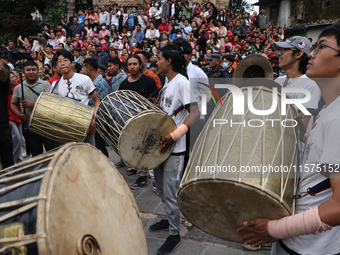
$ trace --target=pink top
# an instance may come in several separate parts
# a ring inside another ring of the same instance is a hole
[[[89,36],[93,37],[93,33],[92,28],[88,29],[86,26],[85,28],[87,31],[87,36]]]
[[[99,38],[103,37],[101,38],[103,38],[107,35],[109,35],[109,30],[105,29],[106,30],[100,30],[99,33]],[[105,39],[101,39],[101,43],[106,43]]]
[[[230,50],[232,50],[233,46],[231,43],[232,42],[225,43],[227,42],[223,42],[221,46],[220,51],[221,53],[225,53],[225,47],[228,46],[230,47]]]

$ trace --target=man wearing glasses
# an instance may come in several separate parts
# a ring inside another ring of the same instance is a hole
[[[311,99],[307,102],[303,104],[306,109],[318,109],[318,104],[321,98],[321,93],[319,88],[315,82],[306,76],[307,67],[308,61],[311,59],[307,56],[310,52],[312,45],[308,39],[304,37],[299,36],[295,36],[290,38],[284,42],[276,42],[273,44],[273,48],[281,52],[281,56],[279,58],[279,67],[285,71],[286,75],[278,77],[275,81],[283,87],[290,87],[303,88],[309,90],[311,94]],[[310,121],[310,116],[306,116],[301,119],[303,124],[307,128],[301,144],[301,152],[303,152],[305,145],[304,143],[312,127],[313,121]],[[289,93],[286,97],[293,98],[303,98],[306,96],[302,93]]]
[[[96,89],[92,81],[88,76],[80,74],[74,72],[72,67],[74,64],[74,57],[69,51],[65,50],[58,50],[57,53],[58,58],[57,59],[58,65],[62,74],[62,76],[58,83],[55,84],[52,88],[51,93],[71,98],[83,104],[87,105],[92,97],[92,101],[93,99],[95,109],[94,114],[96,113],[96,110],[100,102]],[[94,146],[95,146],[95,141],[93,133],[95,129],[94,122],[94,118],[84,142],[87,142]]]
[[[240,227],[237,231],[250,231],[242,239],[247,244],[257,246],[267,242],[280,241],[273,244],[272,254],[306,254],[310,255],[329,254],[339,254],[340,250],[340,173],[339,169],[340,161],[340,145],[339,141],[340,119],[340,44],[340,23],[336,23],[326,28],[320,35],[316,46],[309,55],[310,59],[308,63],[306,75],[316,82],[325,101],[325,105],[318,115],[306,143],[309,150],[304,152],[302,160],[303,171],[301,171],[297,194],[308,191],[307,189],[328,180],[330,184],[322,189],[315,189],[316,194],[300,197],[296,202],[296,214],[279,220],[260,219],[244,221],[244,226]],[[312,164],[321,166],[316,168],[312,169]]]

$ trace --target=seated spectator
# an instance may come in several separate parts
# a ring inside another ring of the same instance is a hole
[[[222,54],[230,52],[233,48],[233,46],[231,42],[230,43],[230,38],[227,34],[224,39],[224,41],[221,45],[220,53]]]
[[[182,30],[182,38],[185,39],[188,37],[186,36],[190,34],[191,31],[192,33],[192,29],[191,27],[188,19],[187,18],[184,22],[184,28]]]
[[[169,28],[169,24],[167,23],[165,18],[162,18],[161,21],[161,23],[158,27],[159,32],[161,33],[166,32],[170,32]]]
[[[142,30],[141,24],[137,24],[136,27],[136,31],[135,36],[134,36],[138,43],[141,43],[143,38],[145,37],[144,32]]]
[[[147,30],[145,37],[151,40],[151,42],[154,42],[158,37],[159,39],[160,35],[159,31],[155,28],[155,24],[154,23],[150,23],[150,29]]]

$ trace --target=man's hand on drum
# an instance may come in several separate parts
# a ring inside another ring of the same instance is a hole
[[[92,120],[91,124],[87,132],[87,134],[91,134],[90,133],[95,131],[95,120]]]
[[[25,109],[29,108],[33,108],[35,106],[35,102],[26,100],[22,100],[22,107]]]
[[[236,232],[247,231],[251,233],[244,235],[241,239],[242,242],[243,240],[245,245],[252,245],[252,247],[257,247],[261,245],[266,243],[270,243],[275,241],[277,240],[269,235],[267,226],[269,219],[257,219],[253,220],[249,220],[245,221],[243,226],[238,228]]]
[[[169,133],[168,135],[164,137],[164,139],[160,142],[162,146],[161,145],[160,152],[160,153],[164,154],[167,150],[170,151],[171,147],[174,142],[174,141]]]

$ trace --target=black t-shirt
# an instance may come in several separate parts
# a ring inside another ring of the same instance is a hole
[[[128,81],[128,78],[126,79],[120,84],[119,89],[120,90],[131,90],[136,92],[145,97],[145,98],[149,98],[151,94],[157,90],[157,87],[154,79],[143,74],[142,75],[137,81],[133,82],[132,83]]]
[[[206,45],[207,39],[205,36],[201,36],[201,37],[197,39],[197,45],[199,45],[199,50],[202,50],[204,53],[206,49]]]
[[[9,126],[9,121],[8,102],[8,97],[9,93],[10,83],[9,74],[6,82],[2,82],[0,79],[0,128],[7,127]]]

